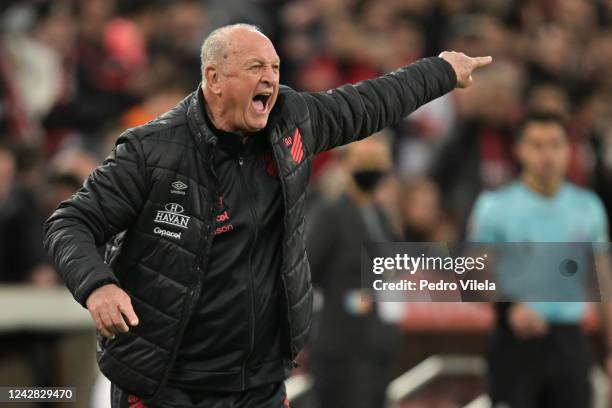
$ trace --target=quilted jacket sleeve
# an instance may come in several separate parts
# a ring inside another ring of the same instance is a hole
[[[114,235],[128,228],[136,218],[145,201],[146,169],[142,145],[135,135],[127,132],[119,137],[113,150],[100,166],[87,178],[80,190],[69,199],[62,202],[44,225],[44,247],[75,299],[85,308],[88,295],[98,287],[107,283],[119,283],[110,268],[103,260],[97,248],[103,245]]]
[[[448,62],[438,57],[422,59],[405,67],[377,78],[363,81],[355,85],[348,84],[325,92],[309,93],[301,93],[308,107],[314,139],[312,145],[316,153],[359,140],[397,122],[424,104],[453,90],[457,81],[455,71]]]

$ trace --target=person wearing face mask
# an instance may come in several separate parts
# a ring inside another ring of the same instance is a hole
[[[362,243],[401,240],[393,232],[383,211],[376,203],[375,194],[391,170],[391,159],[385,137],[377,135],[346,147],[341,163],[350,177],[344,194],[334,201],[323,204],[313,215],[307,231],[307,251],[311,265],[313,285],[322,293],[323,305],[317,316],[318,325],[312,340],[309,360],[315,383],[315,393],[320,406],[380,407],[384,406],[384,391],[389,379],[390,366],[398,335],[394,326],[382,320],[370,294],[361,290],[361,277],[360,254]]]

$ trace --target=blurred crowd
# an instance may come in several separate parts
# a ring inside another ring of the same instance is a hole
[[[199,52],[204,37],[214,28],[237,21],[257,24],[272,40],[281,58],[281,82],[301,91],[318,91],[374,77],[443,50],[458,50],[472,56],[491,55],[495,62],[475,74],[474,85],[439,98],[393,127],[383,130],[377,140],[385,145],[392,164],[374,193],[388,220],[389,236],[408,241],[462,241],[469,212],[479,191],[498,187],[517,175],[518,170],[512,150],[513,135],[522,117],[529,111],[552,112],[565,118],[573,151],[568,179],[599,193],[609,213],[612,208],[612,74],[612,0],[136,0],[5,0],[0,3],[0,281],[55,285],[60,280],[48,264],[41,246],[41,224],[59,202],[73,194],[90,172],[105,158],[122,129],[142,124],[171,108],[200,82]],[[342,149],[317,156],[313,176],[312,212],[321,198],[339,196],[351,179]]]
[[[281,81],[301,91],[318,91],[380,75],[422,57],[436,55],[443,49],[461,50],[469,55],[493,55],[495,63],[476,74],[475,85],[434,101],[384,133],[392,155],[394,170],[381,186],[379,196],[396,232],[407,240],[440,241],[461,240],[472,204],[479,190],[501,186],[518,172],[512,152],[512,135],[522,116],[529,110],[552,111],[566,118],[572,143],[571,181],[597,190],[609,210],[612,205],[612,189],[606,188],[612,177],[612,71],[608,66],[612,60],[612,0],[315,0],[293,1],[271,0],[248,1],[226,0],[34,0],[30,1],[4,1],[0,7],[0,280],[16,281],[30,279],[44,284],[54,281],[39,246],[40,222],[61,200],[71,195],[91,170],[107,155],[121,130],[144,123],[170,108],[199,83],[199,49],[206,34],[220,25],[239,21],[257,24],[273,40],[281,57]],[[345,181],[336,151],[318,156],[313,181],[317,193],[337,195]]]

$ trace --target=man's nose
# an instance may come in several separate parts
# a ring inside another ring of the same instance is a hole
[[[271,66],[267,66],[263,71],[262,75],[260,79],[261,82],[269,86],[273,85],[274,84],[278,81],[278,74]]]

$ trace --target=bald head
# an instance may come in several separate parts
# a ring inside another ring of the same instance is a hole
[[[201,70],[203,73],[205,65],[213,64],[220,66],[228,59],[237,46],[235,39],[237,34],[239,35],[247,33],[255,33],[267,39],[258,27],[254,25],[240,23],[224,26],[216,29],[210,33],[203,43],[201,50]]]
[[[272,43],[256,26],[245,24],[235,24],[222,27],[214,31],[206,38],[201,51],[202,88],[208,113],[217,128],[228,131],[240,131],[252,133],[265,128],[270,113],[275,104],[279,89],[279,67],[280,61]]]

